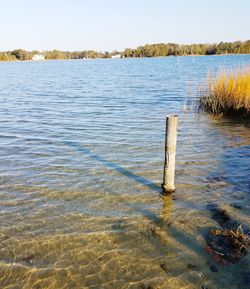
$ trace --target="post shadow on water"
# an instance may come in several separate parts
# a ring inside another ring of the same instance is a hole
[[[162,186],[157,185],[149,180],[143,177],[139,176],[115,163],[109,161],[105,159],[101,156],[95,153],[83,146],[76,142],[68,141],[64,141],[64,145],[65,144],[72,147],[78,151],[85,154],[91,158],[98,161],[106,167],[116,170],[119,173],[131,179],[136,182],[141,184],[161,194],[162,194]],[[163,205],[162,209],[161,216],[158,216],[154,213],[148,210],[139,208],[135,206],[131,204],[129,205],[134,208],[138,211],[145,217],[150,220],[158,226],[162,226],[163,224],[168,222],[171,212],[173,208],[173,198],[172,194],[162,196]]]
[[[186,247],[189,248],[190,252],[194,252],[199,258],[205,258],[204,262],[208,257],[204,257],[204,250],[200,247],[200,243],[191,236],[190,236],[175,226],[173,227],[171,224],[171,213],[173,209],[173,195],[170,194],[166,196],[162,196],[162,208],[160,216],[149,210],[144,208],[140,208],[133,204],[129,205],[143,216],[153,222],[156,226],[162,230],[166,230],[166,234],[171,238],[175,239]],[[85,154],[91,158],[99,162],[106,167],[115,170],[119,173],[129,178],[138,183],[142,184],[150,189],[162,194],[162,190],[161,186],[156,185],[149,180],[143,177],[139,176],[115,163],[109,161],[105,159],[101,156],[84,147],[78,143],[70,141],[65,141],[64,143],[80,152]],[[248,271],[242,273],[243,275],[239,277],[242,288],[246,288],[245,275],[249,273]],[[152,227],[150,231],[154,237],[158,238],[165,243],[161,238],[161,237],[157,235]],[[152,242],[152,238],[148,238],[148,242]],[[211,280],[209,281],[213,284],[214,282]],[[206,228],[207,232],[210,228]],[[187,267],[189,264],[187,259],[187,261]],[[198,271],[198,268],[194,269]],[[192,253],[190,253],[191,258]],[[169,271],[170,275],[172,275]],[[144,229],[148,230],[147,228]]]
[[[160,186],[141,176],[139,176],[115,163],[109,161],[105,159],[101,156],[95,153],[83,146],[76,142],[68,141],[64,141],[65,144],[72,147],[78,151],[85,154],[91,158],[99,162],[106,167],[116,170],[119,173],[129,178],[138,183],[143,185],[156,192],[162,195],[162,200],[163,204],[161,216],[159,216],[149,210],[144,209],[136,207],[132,204],[129,205],[135,209],[135,210],[140,212],[143,216],[152,221],[158,226],[162,226],[167,223],[171,213],[173,206],[173,198],[172,194],[164,194],[162,187],[162,185]]]
[[[121,174],[131,179],[136,182],[141,184],[161,194],[162,194],[162,187],[155,184],[151,182],[147,179],[143,177],[139,176],[135,174],[129,170],[124,168],[119,165],[109,161],[105,159],[99,155],[84,147],[78,143],[70,141],[64,141],[65,144],[72,147],[78,151],[85,154],[91,158],[98,161],[102,164],[107,167],[115,170]],[[159,216],[153,212],[149,210],[143,208],[139,208],[138,206],[132,204],[128,205],[137,211],[141,213],[141,215],[153,222],[157,226],[161,228],[168,223],[170,218],[171,212],[173,208],[173,194],[167,195],[162,195],[162,208],[161,215]],[[189,236],[182,236],[182,240],[186,240],[185,244],[187,245],[191,244]]]
[[[114,170],[130,179],[147,187],[150,189],[155,191],[161,194],[162,192],[162,188],[144,177],[137,175],[131,171],[115,163],[109,161],[105,159],[101,156],[96,153],[95,153],[83,146],[76,142],[68,141],[64,141],[65,144],[72,147],[78,151],[99,162],[106,167]]]

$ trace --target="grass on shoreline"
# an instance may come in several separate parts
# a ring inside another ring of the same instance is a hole
[[[197,106],[198,111],[204,111],[211,114],[216,115],[243,116],[250,117],[250,67],[238,69],[230,72],[224,71],[219,72],[217,76],[213,77],[209,76],[205,85],[205,89],[201,91]]]

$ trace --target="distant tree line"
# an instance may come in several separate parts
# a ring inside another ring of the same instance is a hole
[[[116,51],[110,52],[98,52],[93,50],[79,51],[74,51],[74,52],[55,50],[42,52],[46,59],[83,59],[88,58],[92,59],[99,58],[110,58],[114,55],[120,54],[122,58],[123,57],[148,57],[171,56],[201,55],[229,54],[250,54],[250,40],[248,40],[243,42],[239,41],[233,42],[221,42],[217,44],[197,44],[183,45],[171,43],[149,44],[143,45],[145,46],[140,46],[134,49],[128,48],[120,52]],[[31,60],[35,54],[40,54],[40,51],[28,51],[21,49],[17,49],[12,51],[0,52],[0,61],[27,60]]]
[[[0,52],[0,61],[4,61],[23,60],[31,60],[33,56],[37,54],[41,54],[44,55],[45,59],[80,59],[89,58],[93,59],[98,58],[108,58],[113,57],[111,56],[119,53],[115,51],[111,52],[113,53],[105,52],[98,52],[93,50],[79,51],[75,51],[73,52],[56,50],[39,52],[40,51],[28,51],[21,49],[17,49],[12,51]]]
[[[135,49],[126,49],[122,54],[126,57],[148,57],[171,56],[175,56],[198,55],[204,55],[227,54],[250,54],[250,40],[243,42],[238,41],[234,42],[221,42],[218,44],[201,44],[181,45],[172,43],[164,44],[165,43],[140,46]]]

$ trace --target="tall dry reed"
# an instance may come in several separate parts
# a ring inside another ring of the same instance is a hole
[[[234,71],[226,72],[228,71],[220,71],[217,76],[213,77],[209,75],[207,81],[205,84],[205,89],[201,90],[201,95],[198,101],[198,110],[203,110],[214,115],[245,115],[250,116],[250,67],[245,68],[241,68]]]

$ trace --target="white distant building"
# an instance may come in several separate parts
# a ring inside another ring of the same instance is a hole
[[[114,58],[121,58],[121,54],[116,54],[111,56],[112,60]]]
[[[38,61],[45,60],[45,56],[42,54],[35,54],[32,58],[33,61]]]

